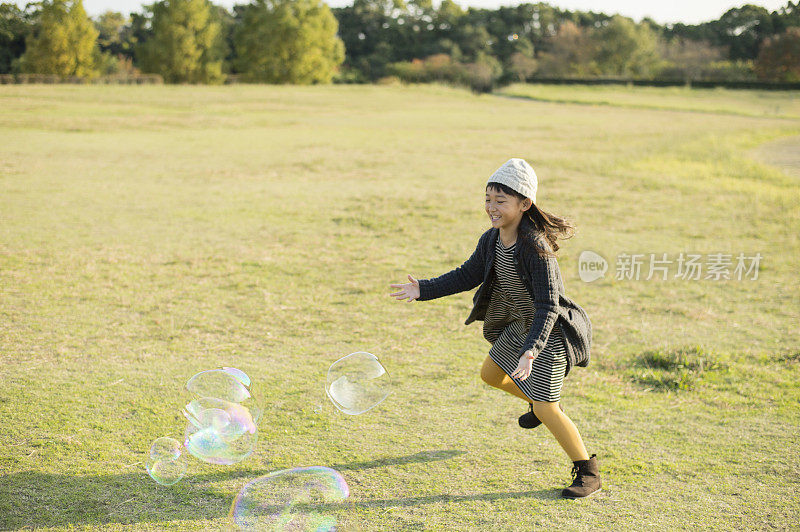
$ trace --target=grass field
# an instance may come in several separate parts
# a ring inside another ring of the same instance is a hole
[[[494,96],[440,86],[165,86],[0,86],[0,461],[0,529],[217,530],[228,528],[226,513],[244,482],[276,469],[322,464],[339,470],[351,487],[350,505],[335,509],[343,530],[499,530],[784,529],[798,526],[800,483],[800,285],[797,278],[800,178],[794,165],[800,146],[800,97],[786,92],[514,86]],[[567,294],[589,312],[595,330],[591,365],[570,371],[561,401],[599,462],[604,491],[584,500],[560,499],[572,464],[545,426],[525,432],[516,425],[524,403],[481,382],[478,370],[489,349],[478,324],[463,326],[471,306],[471,292],[429,302],[400,303],[389,297],[389,283],[441,274],[465,261],[488,224],[482,209],[486,178],[510,157],[524,157],[538,171],[538,205],[574,221],[579,231],[558,253]],[[183,384],[194,372],[225,364],[249,373],[267,410],[257,453],[235,467],[211,466],[192,460],[187,478],[172,487],[157,486],[143,470],[145,454],[155,437],[183,438]],[[757,280],[680,279],[672,262],[669,279],[614,279],[615,258],[621,254],[731,254],[762,255]],[[350,417],[336,411],[324,395],[323,380],[331,362],[360,349],[378,355],[396,382],[395,394],[367,414]],[[588,249],[610,262],[605,278],[586,284],[578,276],[578,255]]]

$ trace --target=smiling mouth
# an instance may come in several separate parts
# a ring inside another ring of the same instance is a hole
[[[500,218],[499,214],[498,216],[494,216],[490,215],[490,217],[492,221],[496,221],[500,219]]]

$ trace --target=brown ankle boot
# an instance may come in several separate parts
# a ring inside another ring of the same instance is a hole
[[[572,470],[573,482],[570,486],[562,490],[562,497],[573,499],[587,496],[601,491],[601,482],[596,454],[592,454],[590,459],[574,461]]]

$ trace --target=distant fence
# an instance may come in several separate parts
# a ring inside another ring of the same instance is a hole
[[[698,88],[712,88],[719,87],[735,89],[791,90],[800,90],[800,82],[784,82],[746,81],[734,81],[722,80],[718,81],[700,80],[695,81],[673,80],[650,80],[607,78],[529,78],[526,83],[555,84],[615,85],[664,87],[669,86],[684,86]]]
[[[679,86],[698,88],[711,88],[720,87],[734,89],[791,90],[800,90],[800,82],[731,81],[723,80],[718,81],[700,80],[694,81],[672,80],[652,80],[609,78],[530,78],[525,82],[535,84],[564,84],[597,85],[651,86],[656,87]],[[0,85],[7,84],[164,84],[163,77],[157,74],[142,74],[135,76],[102,76],[92,79],[76,77],[63,77],[47,74],[0,74]],[[239,75],[230,74],[226,77],[225,84],[234,84],[242,82]]]
[[[78,77],[61,77],[57,75],[45,74],[0,74],[0,85],[7,84],[163,84],[163,77],[157,74],[143,74],[136,76],[101,76],[93,79],[89,79]]]

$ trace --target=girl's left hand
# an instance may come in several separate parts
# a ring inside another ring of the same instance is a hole
[[[532,363],[535,358],[537,358],[533,356],[533,351],[528,350],[520,357],[518,365],[516,369],[509,375],[513,378],[517,378],[520,380],[525,380],[530,374],[532,370]]]

